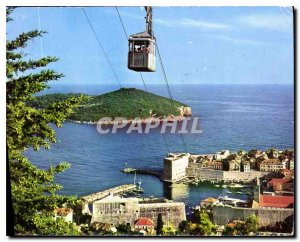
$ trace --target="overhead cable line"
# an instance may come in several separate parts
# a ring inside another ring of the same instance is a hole
[[[40,12],[40,7],[37,7],[38,19],[38,25],[39,31],[41,31],[41,27]],[[45,57],[44,56],[43,49],[43,44],[41,35],[39,36],[40,44],[41,58]]]
[[[156,43],[157,51],[159,59],[159,60],[163,74],[165,81],[169,96],[169,97],[173,102],[174,100],[172,96],[171,89],[170,89],[167,77],[163,63],[160,53],[159,48],[157,42]],[[185,153],[188,153],[185,141],[184,140],[183,136],[181,133],[179,134],[182,142],[183,148],[184,146]]]
[[[167,89],[169,97],[172,101],[174,101],[172,95],[169,85],[167,77],[162,60],[157,43],[156,44],[156,45],[158,52],[160,63],[163,74]],[[121,17],[117,8],[116,6],[116,8],[119,18],[120,21],[125,34],[128,41],[128,35],[124,25]],[[186,153],[187,153],[187,149],[186,144],[183,137],[181,133],[180,132],[180,136],[182,143],[183,147]],[[141,72],[139,72],[145,88],[147,92],[148,93],[143,76],[142,76]],[[163,135],[163,138],[167,146],[169,154],[170,152],[165,138]],[[148,94],[150,102],[151,102],[151,100],[149,94]]]
[[[115,7],[120,21],[124,32],[128,41],[129,38],[124,25],[120,14],[118,10],[118,7],[117,6]]]
[[[118,7],[115,7],[120,21],[122,27],[127,40],[127,42],[129,38],[125,27],[122,19],[120,14],[118,10]],[[150,95],[143,76],[141,72],[139,72],[141,80],[142,80],[143,84],[144,87],[146,92],[147,92],[148,98],[151,104],[153,105],[152,101],[150,97]],[[165,137],[164,138],[164,134],[162,134],[163,139],[166,147],[167,148],[167,152],[170,153],[170,150]],[[149,144],[151,143],[147,140]]]
[[[87,15],[87,14],[83,7],[82,10],[89,24],[96,39],[108,63],[120,87],[121,89],[122,87],[122,86],[119,79],[118,78],[114,69],[104,49],[101,43],[99,38],[98,37],[98,36],[95,31],[92,24],[91,24],[90,20]]]

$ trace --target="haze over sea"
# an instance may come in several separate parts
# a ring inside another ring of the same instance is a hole
[[[225,149],[236,151],[241,149],[248,150],[255,148],[264,150],[273,147],[280,149],[294,148],[294,85],[171,85],[173,98],[190,106],[194,116],[200,117],[200,126],[203,134],[183,134],[184,139],[189,153],[213,153]],[[34,152],[31,148],[24,153],[30,158],[33,163],[41,167],[45,168],[63,161],[67,161],[72,164],[72,168],[57,176],[57,182],[63,185],[62,194],[82,195],[127,183],[133,183],[133,175],[120,173],[124,166],[146,168],[163,168],[163,159],[167,154],[167,148],[158,129],[149,134],[123,133],[101,135],[97,131],[95,125],[71,123],[65,123],[62,128],[56,128],[58,143],[53,145],[53,149]],[[144,175],[137,175],[137,180],[141,179],[145,191],[144,196],[166,197],[179,201],[185,201],[190,207],[198,204],[200,200],[209,196],[218,197],[222,192],[222,188],[218,188],[204,184],[199,186],[191,185],[177,184],[170,187],[155,177]],[[73,86],[55,85],[43,93],[68,93],[72,92],[90,94],[100,94],[119,89],[115,86],[91,85],[77,85]],[[171,152],[184,152],[182,144],[178,134],[165,134],[166,141]],[[148,85],[148,91],[160,95],[168,97],[166,87],[162,85]],[[135,87],[143,89],[140,85]]]

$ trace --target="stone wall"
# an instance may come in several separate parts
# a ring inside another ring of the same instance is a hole
[[[159,212],[161,213],[165,225],[171,224],[176,227],[177,227],[182,220],[186,220],[185,208],[185,204],[179,202],[157,203],[139,203],[137,199],[131,198],[125,199],[120,199],[109,201],[106,200],[93,203],[93,211],[92,222],[99,222],[111,224],[116,225],[129,223],[132,227],[136,220],[141,217],[146,217],[152,219],[156,225]]]
[[[206,169],[200,169],[202,168],[202,164],[198,163],[189,163],[189,165],[186,169],[186,176],[189,177],[193,177],[204,180],[213,180],[234,181],[251,181],[257,178],[258,177],[262,177],[267,174],[262,172],[256,171],[247,172],[231,171],[225,171]]]
[[[182,155],[178,156],[179,155],[176,156],[164,158],[164,165],[163,180],[169,182],[174,182],[182,179],[186,176],[186,172],[185,171],[189,164],[189,156],[187,155]]]
[[[259,219],[260,226],[266,226],[273,225],[277,222],[283,221],[290,216],[293,216],[294,212],[294,209],[273,209],[261,208],[257,209],[251,208],[241,208],[225,206],[217,206],[213,207],[213,221],[215,224],[222,225],[226,225],[229,221],[236,220],[244,220],[248,217],[253,214],[258,215]]]
[[[254,214],[258,215],[258,209],[246,208],[241,208],[226,206],[214,206],[213,209],[213,222],[218,225],[225,225],[229,222],[233,220],[244,220],[251,215]]]
[[[198,167],[200,167],[203,165],[199,163],[191,163],[190,162],[189,167],[186,168],[186,176],[189,177],[194,177],[199,179],[208,180],[214,179],[215,180],[223,180],[224,178],[224,171],[216,170],[202,169]]]
[[[271,225],[272,226],[276,224],[278,222],[283,221],[289,217],[292,216],[294,216],[294,209],[259,209],[259,213],[258,213],[261,227],[262,226],[267,226]],[[291,227],[293,226],[291,223]]]
[[[224,180],[227,181],[235,180],[242,181],[251,181],[257,178],[257,177],[261,177],[265,174],[264,173],[257,171],[246,172],[232,171],[224,171]]]
[[[156,203],[152,204],[140,204],[140,217],[144,217],[151,218],[154,222],[155,226],[157,223],[157,219],[160,212],[162,214],[162,218],[165,225],[172,225],[176,228],[177,228],[180,222],[184,220],[186,220],[185,207],[184,203]]]
[[[127,202],[124,198],[124,201],[102,201],[94,202],[93,205],[93,210],[92,221],[90,222],[99,222],[111,224],[116,225],[126,223],[124,224],[130,223],[132,227],[133,226],[135,221],[139,218],[139,211],[140,213],[139,205],[137,200],[127,200]]]

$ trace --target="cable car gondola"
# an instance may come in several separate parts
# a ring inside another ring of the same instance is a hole
[[[147,13],[146,18],[146,31],[130,35],[128,41],[129,41],[128,64],[128,68],[135,71],[142,72],[155,72],[156,61],[155,58],[155,38],[152,31],[152,7],[144,7]]]

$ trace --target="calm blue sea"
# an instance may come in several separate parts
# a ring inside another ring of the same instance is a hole
[[[189,153],[204,153],[215,152],[225,148],[234,151],[242,149],[249,150],[254,148],[265,149],[272,147],[283,149],[294,147],[294,90],[292,85],[175,85],[171,85],[173,98],[187,104],[192,107],[193,115],[200,117],[200,126],[203,131],[202,134],[187,134],[183,135]],[[63,186],[62,194],[70,194],[83,195],[126,183],[133,183],[133,175],[120,173],[120,170],[124,168],[126,162],[128,167],[155,168],[162,167],[163,159],[167,153],[167,148],[160,133],[156,131],[149,134],[128,134],[124,133],[101,135],[96,130],[96,126],[83,124],[65,123],[62,128],[56,128],[58,143],[54,144],[50,151],[42,150],[35,152],[31,149],[24,152],[36,165],[45,168],[63,161],[71,162],[72,168],[57,176],[57,182]],[[199,186],[178,184],[171,187],[153,176],[137,175],[137,179],[142,181],[142,186],[145,190],[145,196],[167,197],[179,201],[185,201],[190,207],[198,204],[200,200],[209,196],[218,197],[222,192],[222,188],[218,188],[205,184]],[[57,85],[43,93],[63,92],[61,93],[78,92],[89,94],[100,94],[118,89],[116,86],[90,85],[67,86]],[[182,143],[177,134],[166,134],[165,136],[169,149],[173,152],[183,151]],[[148,91],[167,97],[166,86],[154,85],[148,87]]]

